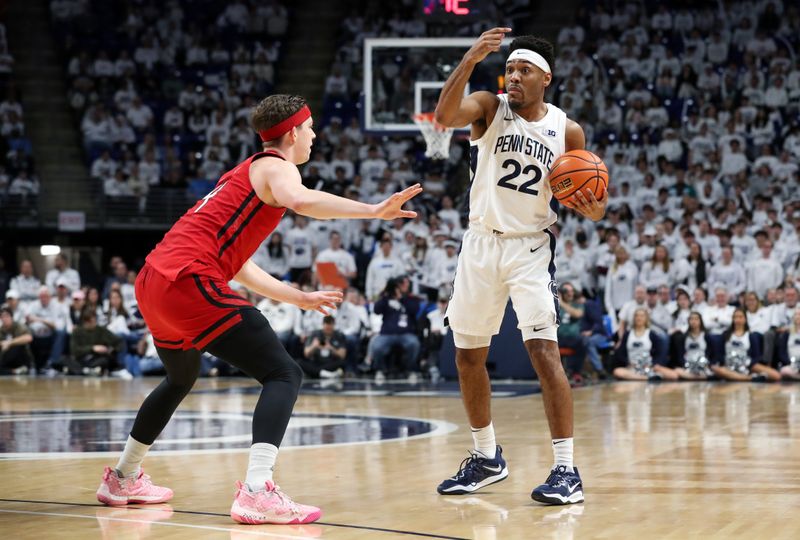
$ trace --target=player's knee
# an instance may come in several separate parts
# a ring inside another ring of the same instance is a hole
[[[197,377],[192,378],[190,377],[174,377],[168,376],[167,381],[170,391],[175,394],[179,394],[183,396],[187,395],[191,390]]]
[[[287,353],[282,355],[275,369],[262,378],[261,383],[263,384],[268,381],[283,381],[291,384],[294,389],[298,391],[302,383],[303,377],[303,372],[301,367]]]
[[[492,335],[486,336],[478,336],[453,332],[454,339],[454,343],[457,349],[469,350],[489,347]]]

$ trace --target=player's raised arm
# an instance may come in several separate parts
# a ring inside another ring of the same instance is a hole
[[[486,112],[497,99],[494,95],[487,91],[476,92],[463,98],[464,90],[475,66],[491,53],[499,51],[504,37],[512,29],[504,27],[498,27],[485,31],[467,52],[458,65],[448,78],[441,92],[435,111],[435,120],[444,126],[458,128],[463,127],[486,117]]]
[[[367,204],[316,190],[307,189],[302,183],[300,174],[296,166],[286,161],[272,160],[259,160],[251,166],[250,175],[257,193],[264,202],[289,208],[299,214],[318,219],[378,219],[391,220],[397,218],[412,218],[416,216],[416,212],[402,209],[403,205],[424,190],[418,183],[400,192],[394,194],[382,202],[375,204]]]

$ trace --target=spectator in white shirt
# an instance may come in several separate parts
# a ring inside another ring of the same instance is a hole
[[[8,188],[8,195],[18,195],[22,197],[23,201],[26,201],[29,197],[33,197],[39,194],[39,185],[38,180],[34,177],[29,177],[28,172],[23,169],[18,172],[16,177],[11,182]]]
[[[772,306],[764,306],[754,292],[747,292],[745,296],[745,305],[748,324],[752,332],[758,333],[763,335],[767,333],[770,329],[772,321]]]
[[[90,173],[93,178],[103,179],[111,177],[115,174],[117,167],[117,163],[110,156],[110,152],[106,149],[101,155],[101,156],[94,161],[91,166]]]
[[[647,304],[647,289],[641,285],[637,285],[634,290],[633,298],[625,303],[620,310],[618,316],[618,334],[621,338],[627,329],[633,324],[633,318],[637,309],[644,309],[650,314],[650,309]],[[657,287],[655,291],[657,296]]]
[[[370,187],[380,179],[383,175],[384,171],[388,166],[386,160],[379,155],[377,146],[371,145],[368,150],[367,158],[362,161],[360,166],[359,173],[366,187]]]
[[[308,222],[306,217],[301,215],[296,215],[294,219],[294,225],[287,233],[285,242],[289,249],[289,266],[290,278],[292,282],[301,283],[309,278],[314,256],[312,232],[308,228]]]
[[[639,282],[646,287],[657,287],[663,284],[672,285],[673,278],[671,268],[671,262],[666,248],[662,245],[657,245],[654,249],[652,258],[643,264],[639,278]]]
[[[716,287],[714,297],[715,301],[713,305],[709,305],[702,313],[704,322],[708,334],[721,336],[731,325],[733,312],[735,308],[728,304],[729,291],[724,287]]]
[[[289,247],[284,244],[283,240],[283,236],[279,231],[275,231],[272,235],[261,244],[252,257],[253,261],[262,269],[277,279],[285,279],[289,271]]]
[[[341,234],[337,231],[331,231],[329,237],[330,243],[329,247],[321,251],[315,259],[317,263],[322,262],[333,262],[336,266],[341,276],[347,280],[351,280],[355,278],[357,270],[354,257],[349,252],[342,248],[342,241]]]
[[[290,351],[295,350],[297,341],[293,331],[299,320],[302,316],[302,313],[298,307],[294,305],[269,298],[265,298],[258,303],[257,307],[268,321],[271,327],[284,347]]]
[[[456,229],[460,229],[460,213],[454,207],[452,198],[446,195],[441,198],[442,203],[442,207],[437,214],[445,224],[446,223],[451,230]]]
[[[369,314],[364,303],[363,298],[357,289],[349,287],[345,299],[335,312],[337,328],[345,337],[347,344],[347,354],[346,371],[355,371],[359,356],[359,350],[362,338],[369,326]]]
[[[721,248],[721,260],[712,266],[709,273],[707,281],[710,287],[722,286],[728,290],[730,294],[729,301],[735,301],[738,297],[744,291],[747,284],[747,280],[744,268],[740,263],[733,261],[733,252],[731,247]]]
[[[638,270],[636,266],[629,258],[627,250],[622,246],[617,246],[615,253],[615,261],[608,270],[605,282],[604,299],[605,307],[608,312],[616,316],[626,303],[632,300],[635,295],[635,288],[638,281]]]
[[[777,287],[783,282],[784,276],[784,270],[782,265],[772,257],[773,244],[771,240],[765,239],[761,247],[761,258],[754,260],[747,265],[747,289],[756,293],[760,298],[764,298],[768,289]]]
[[[743,219],[738,219],[732,228],[734,233],[731,239],[731,244],[733,248],[733,252],[734,260],[742,264],[751,259],[752,253],[757,249],[757,245],[753,236],[747,234],[746,228],[747,222]]]
[[[331,75],[328,76],[325,82],[325,92],[326,96],[337,98],[345,97],[348,92],[348,79],[343,75],[340,67],[337,66],[333,68]]]
[[[59,304],[53,301],[50,291],[47,286],[41,286],[38,292],[38,300],[32,303],[26,310],[26,325],[30,328],[33,335],[32,348],[37,370],[42,372],[59,364],[66,341],[66,333],[69,317],[69,312]]]
[[[24,310],[37,300],[42,283],[34,274],[31,260],[23,260],[20,264],[20,274],[11,279],[8,289],[16,291],[19,295],[20,308]]]
[[[54,263],[55,267],[47,272],[45,280],[45,284],[53,291],[56,287],[56,283],[59,279],[63,280],[70,292],[80,289],[81,282],[80,277],[77,271],[69,267],[69,261],[67,255],[60,253],[55,256]]]
[[[142,102],[141,98],[135,95],[131,106],[127,111],[126,116],[134,129],[138,132],[142,132],[152,125],[154,116],[151,108]]]
[[[436,280],[439,290],[445,289],[451,291],[452,284],[454,279],[457,267],[458,255],[457,251],[458,245],[454,240],[448,240],[444,242],[445,252],[445,256],[435,260],[433,273],[437,276]]]
[[[776,340],[788,333],[791,329],[795,310],[797,309],[799,300],[798,291],[795,287],[787,287],[784,291],[784,302],[771,306],[771,313],[770,329],[764,333],[764,353],[763,362],[767,365],[773,365]]]
[[[107,178],[104,182],[104,195],[113,199],[118,199],[128,197],[132,197],[134,194],[132,187],[128,182],[124,172],[121,170],[117,170],[113,177]]]
[[[384,289],[389,279],[404,274],[405,267],[401,259],[400,259],[393,254],[393,243],[390,236],[386,235],[381,239],[379,250],[376,252],[367,269],[365,288],[365,295],[368,301],[374,301],[381,293]]]
[[[747,158],[742,149],[740,141],[737,139],[732,139],[729,144],[730,146],[730,151],[723,154],[721,173],[723,176],[733,177],[741,172],[746,171],[749,163]]]

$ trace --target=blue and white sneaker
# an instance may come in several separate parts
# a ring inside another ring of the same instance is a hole
[[[561,505],[579,503],[584,501],[582,486],[582,482],[576,467],[573,472],[568,472],[565,466],[561,465],[552,469],[545,483],[535,488],[531,494],[532,499],[538,502],[551,505]]]
[[[458,473],[454,476],[443,481],[437,488],[438,493],[444,495],[460,495],[472,493],[488,485],[504,480],[508,475],[508,468],[502,456],[502,449],[498,444],[495,459],[489,459],[476,452],[471,452],[469,457],[464,459],[461,464]]]

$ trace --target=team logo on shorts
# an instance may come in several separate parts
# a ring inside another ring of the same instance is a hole
[[[549,283],[549,287],[551,292],[553,296],[557,299],[559,298],[557,282],[555,280],[551,280]]]

